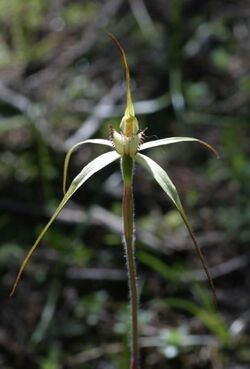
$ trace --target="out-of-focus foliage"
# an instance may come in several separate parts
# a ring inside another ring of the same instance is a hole
[[[128,369],[127,339],[128,335],[127,285],[121,240],[121,184],[119,172],[109,168],[87,184],[85,190],[76,195],[54,225],[28,267],[15,298],[9,299],[8,294],[20,261],[62,196],[62,169],[65,152],[75,141],[93,137],[107,138],[110,121],[117,129],[124,106],[123,70],[119,56],[106,35],[109,30],[121,41],[128,55],[132,78],[133,96],[141,127],[147,127],[148,139],[170,136],[192,136],[209,141],[219,150],[221,157],[218,161],[194,144],[152,150],[155,160],[167,168],[175,182],[191,218],[198,240],[206,255],[217,290],[220,311],[213,310],[205,289],[205,279],[184,229],[176,213],[144,171],[137,168],[135,180],[138,267],[141,296],[141,339],[143,368],[210,368],[245,369],[249,367],[249,274],[250,209],[249,112],[250,90],[249,63],[249,1],[150,1],[137,0],[126,2],[121,0],[85,1],[0,0],[0,270],[1,276],[0,367],[8,369],[110,368]],[[102,149],[87,147],[74,155],[70,172],[71,178]]]

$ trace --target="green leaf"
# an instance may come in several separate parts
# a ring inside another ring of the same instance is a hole
[[[194,233],[186,215],[180,200],[179,196],[175,187],[173,183],[166,172],[154,161],[150,158],[146,156],[141,154],[136,154],[135,160],[143,166],[151,173],[156,181],[171,200],[174,204],[179,212],[180,215],[188,231],[194,245],[197,255],[199,258],[206,274],[210,285],[213,297],[215,305],[217,300],[216,297],[215,288],[203,254],[195,238]]]
[[[75,149],[82,145],[89,143],[104,145],[111,147],[113,147],[111,141],[104,139],[90,139],[86,140],[79,142],[71,147],[67,153],[64,161],[63,180],[63,192],[65,195],[66,191],[67,174],[68,170],[69,162],[72,154]]]
[[[25,117],[21,115],[19,115],[9,118],[1,118],[0,121],[0,134],[23,127],[31,124],[31,121]]]
[[[151,254],[147,252],[142,251],[138,251],[140,252],[137,252],[138,259],[147,266],[152,269],[158,273],[168,281],[172,281],[176,283],[180,281],[183,274],[184,269],[180,265],[174,264],[176,265],[169,265],[165,263],[166,262],[159,259],[161,258],[156,257]]]
[[[20,268],[13,286],[12,290],[10,294],[12,296],[16,289],[18,283],[27,263],[34,252],[39,243],[45,234],[52,223],[68,201],[77,190],[93,175],[100,170],[120,157],[120,156],[117,152],[113,151],[106,153],[99,156],[93,160],[83,168],[81,172],[75,177],[66,193],[49,221],[42,231],[39,235],[35,242],[27,254]]]
[[[229,332],[224,322],[220,316],[216,311],[207,311],[206,307],[202,308],[191,302],[184,299],[178,298],[167,298],[165,301],[169,306],[183,310],[195,316],[201,320],[211,331],[217,335],[222,343],[226,345],[228,344],[230,339]]]
[[[140,147],[140,151],[150,148],[155,147],[176,143],[188,141],[195,141],[205,146],[209,149],[218,157],[219,157],[219,155],[217,151],[210,145],[206,142],[195,138],[189,137],[169,137],[171,138],[166,138],[148,142],[147,143],[143,143]]]

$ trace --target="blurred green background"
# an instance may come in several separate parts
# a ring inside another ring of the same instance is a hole
[[[218,311],[212,305],[206,279],[184,228],[176,211],[172,208],[164,195],[141,168],[136,168],[135,185],[136,252],[138,267],[140,295],[141,356],[143,369],[247,369],[250,365],[250,323],[249,270],[250,208],[249,113],[250,85],[249,64],[250,50],[249,1],[141,0],[70,1],[66,0],[0,0],[0,274],[0,310],[0,369],[62,369],[66,368],[127,369],[129,360],[128,340],[129,328],[128,295],[124,254],[121,239],[121,207],[122,185],[118,164],[113,164],[91,179],[73,198],[48,233],[26,269],[15,296],[10,299],[8,295],[22,259],[62,196],[62,172],[64,156],[68,148],[77,141],[92,137],[107,138],[109,123],[118,128],[124,107],[125,95],[124,72],[119,54],[106,34],[113,32],[126,50],[132,78],[132,92],[141,129],[147,127],[147,139],[175,136],[192,136],[206,140],[217,148],[221,156],[219,161],[196,143],[185,143],[152,150],[150,155],[167,170],[177,187],[208,263],[215,283],[218,297]],[[91,159],[102,152],[101,147],[88,146],[74,154],[70,169],[71,179]]]

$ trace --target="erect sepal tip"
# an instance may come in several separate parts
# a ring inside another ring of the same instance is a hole
[[[127,102],[124,115],[121,121],[120,127],[123,134],[132,137],[132,135],[136,135],[139,129],[138,122],[135,116],[135,112],[132,100],[130,84],[130,74],[127,60],[125,51],[124,50],[120,43],[112,33],[108,33],[109,36],[114,43],[116,47],[117,47],[121,54],[123,63],[125,68],[125,72],[127,88]]]

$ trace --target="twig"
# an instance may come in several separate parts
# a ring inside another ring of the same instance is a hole
[[[72,224],[81,224],[83,223],[95,225],[100,225],[115,233],[115,234],[122,235],[122,218],[118,216],[98,205],[93,205],[87,211],[80,207],[75,207],[73,208],[69,206],[63,209],[63,211],[59,214],[57,219],[60,221]],[[146,230],[139,226],[138,225],[137,234],[137,239],[144,244],[156,251],[167,255],[171,254],[175,251],[189,250],[193,250],[192,248],[187,246],[187,236],[171,238],[172,237],[162,239],[156,236],[151,232]],[[50,217],[53,211],[39,207],[33,207],[18,203],[5,199],[0,199],[0,210],[8,211],[13,213],[31,216],[43,216]],[[202,243],[202,247],[208,247],[208,246],[229,241],[221,232],[210,232],[209,234],[199,235],[197,237],[198,242]]]
[[[99,347],[95,347],[89,348],[86,350],[74,356],[70,357],[67,361],[67,365],[71,367],[85,363],[89,361],[97,359],[105,354],[113,354],[121,352],[123,349],[122,345],[117,343],[112,343],[104,345],[103,345]]]
[[[247,255],[242,255],[237,257],[228,260],[220,264],[213,267],[210,267],[210,272],[212,276],[213,279],[229,274],[235,271],[246,267],[250,262],[250,257]],[[183,280],[195,280],[202,281],[206,280],[206,277],[201,269],[196,271],[193,271],[189,273],[184,273]]]
[[[122,352],[123,348],[122,344],[116,343],[109,343],[111,344],[106,344],[99,347],[95,347],[89,348],[84,351],[79,353],[67,359],[67,365],[70,367],[75,367],[76,365],[80,365],[99,358],[106,354],[110,355]],[[203,346],[218,347],[219,343],[217,339],[213,336],[209,335],[185,335],[182,339],[181,346],[184,347],[198,346]],[[145,337],[141,338],[141,347],[144,349],[153,347],[157,347],[161,350],[166,348],[166,344],[165,340],[163,340],[161,335],[155,335],[157,336]]]
[[[1,82],[0,83],[0,100],[1,100],[19,111],[25,116],[34,124],[36,128],[43,138],[45,142],[46,142],[52,147],[57,150],[63,150],[63,142],[56,136],[52,132],[49,127],[49,123],[47,121],[44,116],[46,111],[45,107],[42,104],[34,103],[24,95],[16,92],[12,90]]]
[[[8,104],[20,111],[29,115],[31,113],[29,113],[32,109],[32,105],[29,99],[23,95],[20,94],[13,91],[10,88],[6,87],[0,80],[0,98],[3,102]]]
[[[83,268],[71,267],[66,270],[66,275],[69,279],[80,280],[91,280],[112,281],[126,281],[127,279],[127,275],[125,271],[120,269],[97,268]]]
[[[135,110],[136,110],[138,115],[142,114],[144,115],[154,113],[164,109],[169,106],[170,102],[169,96],[167,93],[162,95],[157,98],[153,99],[138,101],[134,103]],[[100,118],[120,117],[124,109],[124,104],[120,104],[115,106],[111,105],[110,107],[107,103],[99,112],[96,112],[96,114],[100,114]],[[90,113],[92,112],[94,107],[92,103],[85,100],[81,99],[73,103],[72,108],[73,111],[81,112]]]
[[[71,147],[77,142],[91,137],[99,128],[101,124],[103,111],[105,111],[107,117],[112,111],[115,101],[121,97],[123,93],[122,88],[121,90],[120,85],[116,84],[107,95],[105,95],[93,109],[91,115],[85,120],[80,128],[69,138],[66,140],[65,147],[69,149]]]
[[[131,0],[129,1],[132,12],[143,34],[148,37],[149,36],[156,35],[157,33],[154,24],[146,7],[143,1],[144,0]]]
[[[114,16],[117,12],[122,3],[122,0],[107,0],[101,8],[97,13],[96,18],[90,22],[83,34],[81,41],[74,45],[65,44],[67,45],[57,57],[55,61],[51,63],[48,67],[37,73],[27,78],[26,88],[30,90],[41,86],[51,81],[56,80],[61,73],[76,60],[84,54],[88,52],[96,42],[97,39],[100,35],[100,31],[105,29],[108,25],[110,21]]]

